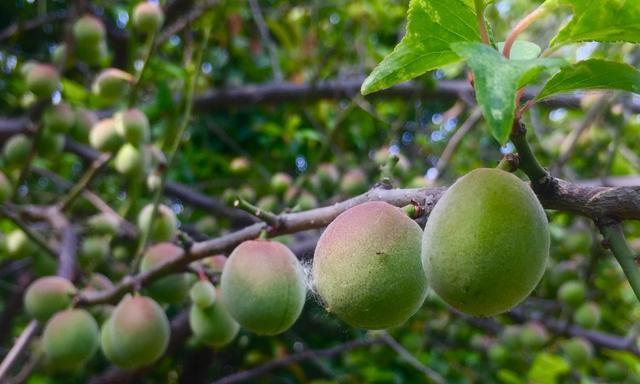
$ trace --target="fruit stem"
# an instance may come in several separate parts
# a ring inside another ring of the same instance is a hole
[[[144,44],[145,50],[145,54],[143,58],[142,66],[136,76],[132,87],[129,96],[129,106],[131,107],[135,105],[137,101],[138,92],[139,92],[143,76],[148,65],[147,65],[155,50],[157,31],[155,31],[148,35],[146,40]]]
[[[514,44],[518,36],[528,28],[532,24],[537,20],[546,15],[549,11],[549,7],[544,3],[537,8],[520,21],[511,31],[508,36],[505,42],[503,50],[503,54],[505,58],[510,58],[511,51]]]
[[[85,189],[94,178],[102,167],[109,162],[112,157],[112,154],[103,153],[94,161],[77,182],[60,201],[58,204],[60,211],[64,211],[68,209],[73,202]]]
[[[515,172],[518,168],[520,163],[519,156],[516,154],[511,153],[505,155],[501,160],[497,166],[497,168],[507,172],[511,173]]]
[[[241,209],[255,216],[271,226],[275,228],[279,225],[279,219],[278,215],[255,206],[244,199],[237,197],[233,204],[234,207]]]
[[[485,44],[490,45],[490,39],[488,34],[484,17],[485,4],[484,4],[483,0],[475,0],[475,5],[476,13],[479,29],[482,40]]]
[[[619,222],[610,222],[599,226],[607,247],[610,249],[620,265],[634,292],[640,302],[640,271],[636,263],[636,258],[633,252],[630,248],[625,238],[622,226]]]
[[[527,131],[523,123],[519,120],[515,120],[510,137],[511,141],[517,149],[519,158],[519,167],[529,178],[534,188],[547,185],[552,179],[548,172],[544,169],[535,156],[526,138],[526,133]]]
[[[58,253],[56,249],[49,245],[45,238],[43,237],[37,232],[33,230],[25,223],[14,213],[8,209],[3,205],[0,205],[0,216],[8,219],[12,222],[21,230],[35,243],[40,247],[49,255],[55,259],[59,258],[58,257]]]

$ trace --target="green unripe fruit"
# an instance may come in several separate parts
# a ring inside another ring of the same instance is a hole
[[[214,255],[201,260],[201,264],[208,270],[215,273],[221,273],[223,270],[227,260],[226,256],[222,255]]]
[[[122,141],[115,129],[114,119],[105,119],[100,121],[93,126],[89,135],[89,142],[92,147],[102,152],[115,152],[120,148]]]
[[[500,341],[502,345],[511,350],[516,350],[521,347],[522,332],[522,328],[520,326],[510,325],[506,326],[500,336]]]
[[[354,169],[347,172],[343,177],[341,181],[340,187],[341,191],[349,195],[356,195],[363,192],[367,189],[367,183],[366,176],[362,170],[358,169]]]
[[[574,280],[563,283],[560,287],[558,291],[558,300],[567,305],[572,307],[576,307],[585,301],[586,293],[586,288],[584,282]]]
[[[107,65],[109,56],[108,49],[105,41],[101,41],[96,45],[84,47],[76,47],[75,54],[78,59],[89,65],[94,66],[98,66],[102,67]]]
[[[75,111],[75,123],[70,132],[71,137],[81,143],[89,143],[89,135],[92,128],[98,121],[94,113],[90,111],[85,109],[80,108]]]
[[[58,72],[53,66],[46,64],[35,64],[30,67],[26,76],[26,81],[27,89],[37,97],[43,99],[50,97],[53,92],[56,91],[60,84],[60,78]]]
[[[97,324],[93,317],[86,311],[81,309],[70,309],[58,313],[49,320],[44,330],[42,342],[44,354],[48,364],[54,367],[55,370],[67,371],[76,369],[84,365],[95,353],[99,345],[99,329]]]
[[[114,161],[114,168],[120,173],[127,176],[136,176],[142,174],[144,171],[144,156],[138,148],[129,143],[125,143],[119,150]]]
[[[13,188],[12,184],[5,174],[4,173],[0,171],[0,204],[4,203],[5,202],[11,198],[13,194]]]
[[[127,92],[128,92],[130,83],[133,81],[133,77],[129,74],[121,70],[114,68],[109,68],[104,70],[96,77],[92,86],[93,93],[108,102],[114,102],[124,97]]]
[[[168,241],[172,239],[177,231],[177,219],[174,212],[167,206],[160,204],[157,208],[157,213],[149,236],[152,241],[157,242]],[[138,217],[138,226],[141,231],[148,231],[150,227],[151,218],[153,210],[153,204],[149,204],[142,209]]]
[[[603,366],[603,378],[615,382],[622,382],[627,378],[628,374],[628,369],[622,364],[616,361],[608,360]]]
[[[99,213],[89,218],[87,222],[88,232],[93,235],[104,236],[114,236],[118,233],[119,229],[119,223],[117,218],[113,215],[103,213]]]
[[[151,299],[143,296],[127,296],[118,304],[111,317],[103,326],[101,338],[103,351],[108,360],[120,368],[133,369],[147,366],[161,357],[164,353],[168,345],[170,334],[170,325],[165,313],[159,305]]]
[[[339,172],[335,165],[328,163],[324,163],[319,165],[316,173],[320,186],[325,187],[333,188],[338,184],[340,177]]]
[[[292,184],[292,177],[285,173],[280,172],[273,175],[271,179],[271,187],[274,192],[280,194],[284,193]]]
[[[86,237],[82,243],[79,252],[79,261],[84,268],[96,266],[107,260],[110,252],[110,248],[109,239],[105,237]]]
[[[545,328],[541,325],[537,323],[529,323],[523,327],[520,333],[520,344],[526,349],[537,350],[543,347],[547,342],[549,338],[548,334]]]
[[[208,345],[216,347],[221,347],[231,343],[239,332],[240,326],[231,316],[225,308],[223,302],[218,302],[208,307],[204,308],[193,305],[190,310],[189,319],[190,327],[195,337],[201,342]]]
[[[161,278],[149,284],[147,288],[150,296],[154,299],[160,302],[172,304],[177,304],[183,302],[189,291],[189,283],[187,274],[183,273],[176,273]],[[140,266],[140,271],[145,272],[153,268],[176,259],[181,255],[182,251],[178,246],[168,242],[155,245],[149,248],[145,253]]]
[[[24,301],[25,311],[32,317],[40,321],[45,321],[57,312],[65,309],[71,305],[73,296],[76,294],[76,289],[70,281],[64,278],[56,276],[47,276],[35,280],[28,288],[25,294]]]
[[[51,106],[46,109],[43,115],[43,121],[45,128],[50,130],[55,133],[66,133],[71,130],[71,129],[75,123],[75,113],[67,103],[61,103],[60,104]]]
[[[14,259],[19,259],[31,256],[34,251],[34,246],[31,242],[27,235],[21,230],[17,229],[9,233],[6,237],[6,249],[9,256]]]
[[[464,176],[451,186],[440,199],[433,210],[426,225],[423,239],[422,258],[427,278],[435,292],[447,303],[460,311],[476,316],[491,316],[508,310],[526,298],[540,281],[548,259],[550,242],[548,224],[544,211],[531,189],[514,175],[497,169],[477,169]]]
[[[493,362],[498,365],[504,365],[508,361],[509,357],[509,352],[505,346],[496,343],[491,346],[488,350],[489,359]]]
[[[192,302],[197,306],[201,308],[205,308],[211,306],[215,302],[216,296],[215,288],[211,282],[204,280],[200,280],[194,283],[189,292],[190,297]]]
[[[69,65],[72,63],[71,57],[67,56],[67,51],[66,44],[63,43],[56,46],[52,53],[52,62],[59,68]],[[63,59],[65,61],[63,64]]]
[[[116,130],[120,136],[124,138],[128,142],[134,144],[139,144],[148,139],[149,133],[149,122],[145,114],[139,110],[134,108],[119,112],[114,117],[116,126]]]
[[[234,174],[243,174],[249,171],[250,167],[250,163],[249,160],[243,157],[239,157],[233,159],[230,164],[229,167],[230,172]]]
[[[62,154],[64,150],[65,140],[64,134],[56,133],[52,132],[47,129],[42,132],[38,137],[35,144],[36,148],[36,152],[42,157],[48,159],[53,160],[57,158]]]
[[[97,47],[105,38],[105,28],[102,22],[98,19],[90,15],[86,15],[81,17],[74,23],[73,28],[74,43],[78,49],[91,48]]]
[[[278,209],[278,198],[272,195],[268,195],[263,197],[257,202],[257,207],[265,211],[272,212]]]
[[[302,268],[295,256],[287,247],[275,241],[257,240],[243,242],[233,250],[224,267],[221,278],[221,285],[222,297],[225,306],[233,318],[246,328],[255,333],[263,335],[274,335],[284,332],[297,320],[304,306],[306,295],[305,281]]]
[[[586,365],[593,357],[593,348],[591,344],[584,339],[580,338],[573,338],[568,340],[562,345],[562,349],[564,353],[572,365],[576,367],[580,367]]]
[[[164,21],[164,14],[161,7],[155,3],[141,2],[135,8],[133,12],[133,24],[136,29],[137,30],[144,33],[152,33],[158,30],[162,25]]]
[[[24,164],[27,160],[30,154],[32,147],[32,142],[26,135],[22,134],[18,134],[11,137],[5,144],[3,150],[3,154],[6,161],[8,165],[17,166]]]
[[[599,325],[601,317],[601,313],[599,308],[597,304],[589,302],[582,305],[578,308],[574,314],[574,322],[578,325],[582,327],[587,329],[591,329],[595,328]]]
[[[208,236],[212,236],[216,233],[219,228],[217,221],[214,217],[210,216],[205,216],[197,221],[195,225],[196,229],[200,232]]]
[[[578,267],[577,263],[573,260],[566,260],[552,266],[547,276],[549,282],[553,288],[558,288],[565,282],[578,279]]]
[[[297,199],[296,203],[296,207],[300,210],[309,210],[317,207],[318,206],[318,202],[314,195],[306,191],[305,191],[301,193]]]
[[[315,287],[326,305],[327,310],[354,327],[370,329],[382,329],[398,325],[404,322],[418,310],[425,299],[427,288],[427,281],[422,270],[420,255],[422,231],[419,226],[400,209],[384,202],[369,202],[354,207],[340,214],[326,229],[318,241],[313,262],[313,276]]]
[[[158,173],[154,172],[148,175],[146,181],[147,188],[151,191],[155,191],[159,188],[160,188],[162,181],[161,177]]]

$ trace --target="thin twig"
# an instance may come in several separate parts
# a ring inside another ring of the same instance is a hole
[[[99,170],[107,164],[111,158],[111,155],[107,153],[102,153],[99,158],[92,162],[92,163],[74,186],[70,189],[66,195],[62,197],[58,205],[62,211],[66,211],[68,209],[78,196],[82,194],[97,174]]]
[[[630,284],[638,300],[640,300],[640,270],[636,262],[636,256],[629,246],[625,238],[621,224],[617,222],[613,222],[609,223],[604,223],[599,226],[600,230],[604,237],[605,245],[609,247],[620,265]]]
[[[6,207],[0,204],[0,216],[6,217],[25,233],[31,240],[41,248],[49,255],[54,258],[57,258],[58,254],[57,250],[48,243],[46,239],[24,222],[20,219],[18,215],[13,212]]]
[[[424,374],[432,381],[439,384],[443,384],[446,383],[445,379],[437,372],[428,367],[423,364],[412,354],[408,351],[399,343],[386,331],[381,331],[381,337],[387,345],[391,348],[406,362],[414,368]]]
[[[262,41],[267,47],[271,63],[274,80],[279,82],[283,80],[283,74],[280,66],[276,46],[270,36],[269,31],[263,16],[260,6],[256,0],[248,0],[253,18],[259,31]]]
[[[4,379],[11,368],[25,348],[27,347],[32,339],[37,333],[39,329],[39,324],[37,320],[32,320],[22,332],[0,365],[0,382]]]

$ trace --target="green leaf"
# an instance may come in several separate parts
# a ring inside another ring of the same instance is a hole
[[[640,94],[640,71],[626,64],[595,59],[588,60],[579,62],[569,67],[564,68],[549,80],[536,98],[537,101],[544,99],[555,94],[569,92],[577,90],[596,89],[617,89],[636,93]]]
[[[640,1],[636,0],[551,0],[547,2],[551,7],[561,5],[572,6],[574,14],[572,18],[559,32],[551,42],[551,46],[590,41],[609,42],[625,42],[640,43]]]
[[[548,353],[543,352],[538,354],[533,362],[528,374],[528,382],[543,384],[554,384],[558,382],[558,378],[566,373],[570,372],[570,364],[562,358]]]
[[[461,60],[450,48],[450,43],[477,41],[481,40],[478,28],[475,11],[461,0],[411,0],[409,7],[406,35],[390,54],[378,65],[364,82],[361,89],[362,94],[368,94],[414,78],[430,70]]]
[[[515,60],[529,60],[537,58],[540,54],[542,50],[541,47],[534,43],[522,40],[516,40],[513,45],[511,51],[510,55],[510,59]],[[504,48],[504,42],[497,43],[498,50],[502,53]]]
[[[455,52],[468,60],[468,64],[473,73],[477,100],[490,127],[491,133],[500,144],[505,144],[508,140],[515,115],[516,101],[516,94],[518,89],[534,81],[544,70],[555,70],[565,65],[565,61],[561,59],[550,59],[539,58],[528,60],[509,60],[505,58],[497,51],[486,45],[479,43],[456,43],[451,45]]]

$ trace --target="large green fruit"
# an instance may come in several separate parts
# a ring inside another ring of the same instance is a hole
[[[157,209],[157,213],[150,232],[149,239],[156,242],[168,241],[172,239],[176,232],[178,223],[174,212],[167,206],[160,204]],[[140,211],[138,218],[138,226],[141,231],[148,231],[150,227],[151,218],[153,210],[153,204],[149,204]]]
[[[105,28],[100,20],[90,15],[85,15],[81,17],[74,23],[73,28],[74,42],[78,50],[88,49],[91,50],[98,46],[105,38]]]
[[[145,168],[145,164],[144,155],[140,149],[129,143],[125,143],[118,151],[114,161],[114,168],[120,173],[126,176],[132,177],[141,175]]]
[[[5,144],[3,148],[3,154],[6,161],[8,165],[15,166],[19,166],[25,163],[28,158],[32,148],[32,142],[26,135],[22,134],[17,134],[8,139]]]
[[[128,142],[134,144],[139,144],[147,139],[149,135],[149,122],[145,114],[138,109],[134,108],[119,112],[114,116],[117,132]]]
[[[122,141],[115,128],[115,124],[113,119],[102,119],[93,126],[89,135],[89,142],[92,147],[102,152],[115,152],[120,148]]]
[[[295,256],[285,245],[274,241],[257,240],[243,242],[234,249],[224,267],[221,278],[221,288],[224,304],[232,316],[236,320],[244,327],[258,334],[267,335],[274,335],[285,331],[296,321],[300,314],[304,305],[306,294],[305,281],[302,268]]]
[[[76,289],[70,281],[64,278],[56,276],[47,276],[35,280],[28,288],[25,294],[24,301],[25,311],[32,317],[40,321],[44,321],[48,319],[57,312],[67,308],[71,305],[73,297],[76,293]]]
[[[189,321],[191,329],[198,340],[208,345],[219,347],[229,344],[236,336],[240,327],[227,310],[223,301],[218,301],[213,304],[204,308],[197,305],[192,305],[189,316]]]
[[[172,304],[177,304],[183,302],[189,291],[189,282],[186,273],[176,273],[161,278],[151,283],[147,287],[150,296],[160,302]],[[140,266],[141,271],[145,272],[155,267],[175,259],[183,252],[178,246],[171,243],[165,242],[150,247],[145,253]]]
[[[121,368],[132,369],[147,366],[161,357],[164,353],[168,345],[170,334],[170,325],[165,313],[157,303],[148,297],[140,296],[126,296],[118,305],[109,319],[103,325],[101,338],[103,351],[108,360]]]
[[[401,324],[414,314],[421,306],[426,295],[427,281],[422,270],[420,255],[422,231],[419,226],[400,209],[384,202],[369,202],[354,207],[340,214],[326,229],[318,241],[313,262],[313,276],[315,287],[329,310],[351,326],[369,329],[383,329]]]
[[[28,68],[26,79],[26,84],[29,91],[39,98],[44,99],[50,97],[53,92],[56,91],[60,83],[60,78],[57,70],[53,66],[46,64],[34,64]]]
[[[4,173],[0,171],[0,204],[4,203],[5,202],[11,198],[13,194],[13,188],[12,184],[8,178]]]
[[[540,281],[548,259],[550,242],[548,224],[544,211],[531,189],[514,175],[497,169],[477,169],[464,176],[448,189],[435,206],[426,225],[423,239],[422,258],[427,277],[436,293],[451,306],[466,313],[477,316],[491,316],[508,310],[526,298]]]
[[[46,109],[42,117],[44,126],[48,129],[55,133],[66,133],[72,128],[75,123],[75,113],[67,103],[61,103],[60,104],[51,106]]]
[[[564,353],[570,362],[573,366],[578,367],[583,366],[589,363],[593,356],[593,348],[591,344],[587,340],[580,338],[573,338],[568,340],[562,345],[562,349]]]
[[[92,89],[95,94],[107,102],[114,102],[124,97],[127,92],[128,92],[130,83],[133,81],[133,77],[128,73],[115,68],[109,68],[102,71],[95,79],[92,86]]]
[[[164,21],[164,14],[161,7],[159,5],[145,1],[138,4],[133,11],[133,24],[137,31],[148,33],[152,33],[158,30],[162,25]]]
[[[586,293],[586,288],[584,282],[575,280],[565,282],[561,285],[558,291],[558,300],[567,305],[572,307],[576,307],[585,301]]]
[[[70,309],[58,313],[49,320],[44,330],[42,342],[44,354],[47,364],[51,366],[56,370],[65,371],[74,370],[85,364],[95,353],[99,345],[99,329],[97,324],[93,317],[86,311],[81,309]]]

